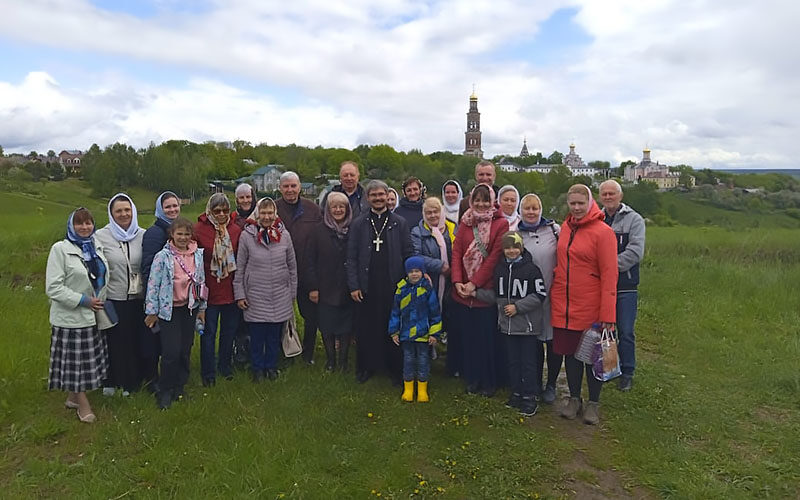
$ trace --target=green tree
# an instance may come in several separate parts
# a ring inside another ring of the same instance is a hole
[[[556,165],[564,163],[563,162],[563,157],[564,155],[560,152],[556,150],[555,149],[547,159],[547,163]]]
[[[50,158],[52,158],[56,156],[56,155],[55,151],[51,149],[52,150],[48,150],[47,155]]]
[[[596,161],[590,161],[587,166],[600,170],[605,169],[609,169],[610,167],[610,162],[606,161],[594,160]]]
[[[366,157],[366,169],[369,177],[387,180],[399,180],[403,173],[401,155],[390,146],[383,144],[372,147]]]
[[[642,215],[646,217],[652,217],[661,210],[661,198],[658,192],[658,186],[654,183],[646,181],[641,181],[635,185],[625,188],[624,197],[624,201]]]
[[[556,165],[544,176],[545,186],[545,192],[549,195],[550,199],[554,200],[560,195],[567,192],[569,188],[574,182],[571,170],[567,167],[563,165]]]
[[[48,162],[48,170],[49,176],[52,180],[57,181],[62,181],[65,177],[65,171],[63,166],[57,161]]]
[[[38,161],[32,161],[24,164],[24,170],[29,173],[33,181],[38,181],[47,178],[49,172],[45,165]]]

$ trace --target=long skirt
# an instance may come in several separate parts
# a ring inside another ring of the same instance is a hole
[[[50,390],[59,390],[73,392],[84,392],[101,387],[103,380],[107,377],[108,369],[108,350],[105,337],[93,326],[82,328],[67,328],[52,326],[48,385]]]
[[[469,307],[458,303],[456,310],[459,327],[459,332],[463,341],[463,377],[468,387],[472,390],[480,390],[491,392],[497,388],[496,356],[497,332],[497,310],[495,306],[485,307]]]

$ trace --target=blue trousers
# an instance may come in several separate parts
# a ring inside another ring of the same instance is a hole
[[[625,291],[617,293],[616,310],[617,317],[618,345],[618,351],[622,375],[632,377],[635,369],[635,339],[634,326],[637,314],[638,300],[638,291]]]
[[[416,374],[416,379],[421,382],[427,382],[430,374],[430,348],[427,342],[403,341],[401,344],[403,355],[403,379],[406,381],[413,381]]]
[[[239,323],[240,311],[235,303],[219,305],[207,305],[204,334],[200,337],[201,357],[201,376],[205,379],[215,379],[215,351],[217,335],[217,328],[219,323],[219,354],[217,364],[217,369],[222,376],[228,376],[232,374],[231,362],[232,358],[233,342]]]
[[[253,372],[261,372],[277,369],[278,355],[281,349],[280,344],[280,336],[284,322],[275,323],[267,322],[247,322],[250,335],[251,367]]]

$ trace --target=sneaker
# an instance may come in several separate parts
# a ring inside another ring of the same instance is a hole
[[[535,415],[537,411],[538,407],[536,401],[532,398],[521,398],[520,404],[518,408],[520,415],[528,417]]]
[[[543,392],[541,396],[541,401],[546,404],[553,404],[556,398],[556,391],[554,387],[547,386]]]
[[[109,397],[113,397],[115,395],[116,389],[113,387],[103,387],[102,392],[103,396]]]
[[[567,419],[572,420],[576,418],[580,412],[582,405],[582,399],[575,397],[570,397],[567,403],[562,408],[560,413],[562,417]]]
[[[623,392],[629,392],[632,388],[632,377],[623,375],[620,378],[618,385],[618,389]]]
[[[596,425],[600,422],[599,415],[599,403],[597,402],[589,401],[584,408],[583,415],[583,423],[590,425]]]
[[[505,403],[505,407],[511,409],[519,409],[522,402],[522,398],[520,394],[516,393],[512,393],[509,398]]]

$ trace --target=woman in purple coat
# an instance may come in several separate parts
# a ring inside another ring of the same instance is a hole
[[[297,285],[297,273],[295,255],[290,235],[284,228],[278,216],[275,202],[269,198],[262,198],[257,205],[257,224],[247,224],[240,237],[236,262],[237,268],[233,282],[235,298],[250,332],[251,367],[254,382],[260,382],[266,375],[272,381],[278,377],[277,365],[280,348],[280,336],[284,322],[292,318]]]

